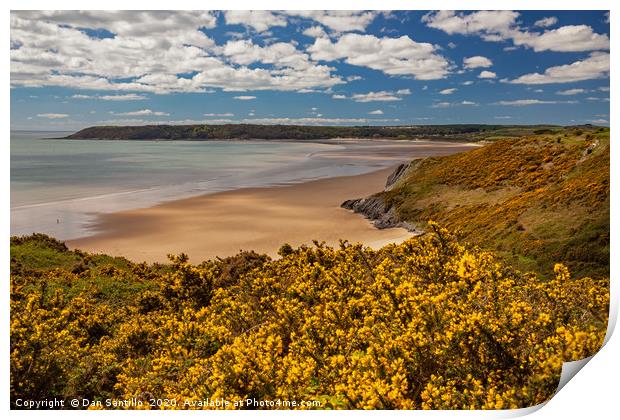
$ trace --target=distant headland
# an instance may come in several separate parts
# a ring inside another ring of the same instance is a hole
[[[372,126],[318,126],[284,125],[227,124],[223,125],[156,125],[134,126],[96,126],[83,129],[64,138],[67,139],[147,140],[215,140],[240,139],[273,140],[282,139],[305,140],[318,140],[351,138],[366,139],[430,139],[437,138],[461,141],[493,140],[498,137],[516,137],[526,135],[552,133],[563,128],[555,125],[497,125],[475,124],[441,125]]]

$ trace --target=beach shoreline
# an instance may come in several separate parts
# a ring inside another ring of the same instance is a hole
[[[368,162],[378,159],[375,164],[380,169],[360,174],[325,177],[293,183],[245,187],[166,201],[147,207],[96,214],[94,220],[87,227],[89,235],[66,240],[68,246],[90,252],[121,256],[137,262],[169,262],[167,255],[185,253],[194,264],[209,259],[234,255],[243,250],[264,253],[276,258],[278,250],[285,242],[295,247],[303,244],[311,245],[313,240],[322,241],[331,246],[338,246],[341,239],[377,248],[390,243],[400,243],[414,234],[403,228],[378,229],[363,216],[340,207],[344,201],[368,196],[384,189],[388,178],[399,164],[413,159],[457,153],[478,146],[421,142],[414,146],[368,143],[369,147],[318,152],[322,159],[333,160],[334,165],[350,165],[361,161]]]
[[[151,207],[99,215],[94,224],[95,235],[66,241],[69,248],[124,257],[136,262],[166,263],[168,254],[186,253],[194,264],[210,258],[232,256],[241,250],[254,251],[276,257],[281,244],[288,243],[293,246],[311,245],[313,240],[324,241],[331,246],[337,246],[341,238],[353,243],[359,242],[377,249],[389,243],[399,243],[414,235],[403,228],[378,230],[362,216],[340,207],[344,200],[368,195],[383,189],[388,176],[395,168],[391,167],[360,175],[327,178],[282,186],[247,188],[209,194],[165,202]]]
[[[17,163],[11,170],[11,235],[26,235],[35,232],[44,233],[61,240],[73,240],[97,233],[90,228],[100,215],[150,207],[163,203],[201,195],[246,188],[288,185],[332,177],[357,175],[392,166],[417,158],[450,154],[472,149],[478,145],[435,141],[378,141],[353,139],[326,144],[302,141],[146,141],[106,141],[56,140],[52,149],[47,143],[28,136],[11,135],[11,159]],[[32,167],[47,168],[33,171]]]

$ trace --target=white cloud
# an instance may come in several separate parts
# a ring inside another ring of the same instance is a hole
[[[479,105],[476,102],[464,100],[465,101],[457,102],[437,102],[430,106],[433,108],[447,108],[459,106],[475,106]]]
[[[248,42],[218,46],[200,29],[214,27],[216,19],[212,14],[205,12],[142,12],[132,11],[116,12],[98,11],[76,12],[25,12],[11,12],[11,86],[56,86],[83,89],[113,91],[166,93],[177,92],[207,92],[214,87],[232,91],[255,90],[297,91],[303,89],[328,88],[345,81],[332,74],[335,68],[311,62],[307,53],[296,50],[294,44],[278,43],[261,47]],[[90,37],[83,28],[109,30],[115,37],[102,38]],[[262,14],[258,14],[250,21],[261,29],[259,22]],[[274,15],[280,23],[287,21],[284,15]]]
[[[99,99],[107,101],[131,101],[144,100],[148,98],[144,96],[136,94],[126,94],[122,95],[103,95],[98,97]]]
[[[367,114],[376,115],[382,115],[385,113],[382,110],[378,109],[376,110],[371,111]]]
[[[480,68],[485,68],[490,67],[494,64],[492,62],[489,58],[482,56],[474,56],[468,57],[463,59],[463,63],[465,68],[469,69]]]
[[[513,80],[508,81],[509,83],[522,84],[533,84],[564,83],[603,78],[608,76],[610,68],[610,56],[606,53],[592,53],[589,58],[569,64],[551,67],[546,69],[543,73],[532,73],[523,75]]]
[[[153,124],[152,120],[141,119],[135,118],[122,118],[120,119],[115,119],[101,120],[96,122],[95,124],[98,125],[132,126]],[[182,120],[158,120],[156,124],[169,125],[187,125],[200,124],[204,124],[208,121],[204,120],[184,119]]]
[[[591,123],[596,124],[608,124],[609,122],[608,120],[602,119],[593,119],[595,120],[590,120]]]
[[[166,33],[171,36],[177,36],[183,25],[210,28],[214,28],[216,24],[216,17],[209,11],[178,11],[174,12],[164,11],[100,11],[92,10],[70,11],[58,10],[56,11],[40,11],[20,12],[19,15],[28,15],[32,20],[51,22],[83,28],[104,28],[117,35],[128,36],[142,36],[157,33]]]
[[[547,31],[541,34],[537,33],[524,32],[516,34],[513,38],[514,44],[518,46],[524,46],[532,48],[535,52],[546,51],[573,52],[599,50],[604,50],[609,49],[610,44],[608,35],[602,34],[596,34],[590,26],[584,25],[570,25]]]
[[[329,11],[313,10],[311,11],[285,11],[288,15],[311,19],[320,23],[330,29],[337,32],[364,31],[379,13],[374,11],[341,11],[335,10]]]
[[[235,40],[227,42],[223,47],[216,49],[235,64],[247,65],[257,63],[272,64],[280,68],[289,67],[302,70],[314,66],[309,61],[308,55],[297,50],[295,46],[291,43],[279,42],[262,47],[254,44],[251,40]]]
[[[466,14],[462,13],[458,14],[452,11],[443,10],[426,14],[422,19],[429,27],[441,30],[449,34],[492,34],[503,33],[507,31],[514,25],[519,14],[512,11],[482,11]]]
[[[402,97],[411,94],[411,90],[407,88],[403,89],[400,89],[396,91],[384,91],[361,93],[354,94],[349,98],[357,102],[363,103],[372,102],[385,102],[398,101],[402,100]],[[331,96],[334,99],[347,99],[346,95],[336,94]]]
[[[604,87],[599,87],[598,90],[604,92],[609,92],[610,90],[611,89],[607,86],[602,86]]]
[[[505,100],[494,103],[498,105],[509,106],[524,106],[544,104],[572,104],[579,103],[576,101],[553,101],[534,99],[521,99],[517,100]]]
[[[251,27],[258,32],[263,32],[274,26],[287,26],[287,21],[285,17],[274,13],[270,11],[260,10],[230,10],[224,12],[225,20],[227,24],[240,24],[246,26]]]
[[[144,96],[135,94],[115,95],[105,95],[97,96],[78,94],[76,94],[71,96],[72,99],[95,99],[109,101],[130,101],[143,100],[148,99]]]
[[[256,99],[256,96],[246,95],[242,95],[240,96],[234,96],[233,99],[246,101],[248,100],[252,100]]]
[[[495,116],[494,119],[504,120],[511,119],[512,119],[512,116]]]
[[[441,90],[439,93],[443,95],[449,95],[453,93],[458,89],[455,88],[448,88]]]
[[[472,85],[475,83],[472,81],[465,81],[461,83],[463,84],[461,85],[467,86]]]
[[[391,38],[387,37],[379,38],[372,35],[363,35],[351,33],[341,36],[335,43],[327,38],[318,38],[313,45],[306,50],[311,54],[313,60],[332,61],[342,59],[348,64],[365,67],[381,71],[389,75],[408,75],[420,80],[430,80],[443,78],[448,72],[449,62],[436,52],[435,46],[428,43],[419,43],[406,36],[402,36],[398,38]]]
[[[492,79],[497,77],[495,76],[497,76],[495,72],[488,71],[484,70],[486,71],[482,71],[479,75],[478,78],[485,79]]]
[[[556,92],[557,95],[561,95],[566,96],[574,95],[586,92],[586,90],[579,88],[575,88],[573,89],[569,89]]]
[[[170,114],[165,112],[159,111],[154,111],[150,109],[141,109],[143,110],[134,111],[119,113],[115,113],[115,115],[122,116],[169,116]]]
[[[402,96],[408,94],[402,92],[408,92],[408,90],[400,90],[401,93],[389,91],[383,91],[363,93],[354,94],[350,97],[356,102],[363,102],[361,103],[370,102],[381,102],[398,101],[402,100]]]
[[[175,125],[210,124],[232,124],[236,123],[257,124],[267,124],[271,125],[282,124],[309,125],[322,125],[365,124],[395,122],[401,121],[395,118],[336,118],[314,117],[299,118],[293,117],[271,117],[269,118],[247,118],[239,119],[221,118],[201,120],[186,119],[182,120],[158,121],[158,124]],[[97,125],[133,125],[131,126],[152,124],[152,121],[141,119],[114,119],[112,120],[97,121]],[[248,115],[252,117],[253,113]]]
[[[544,27],[542,28],[549,27],[555,25],[558,21],[557,17],[546,17],[536,21],[533,26],[540,27]]]
[[[273,117],[271,118],[257,118],[240,120],[239,122],[251,124],[284,124],[307,125],[323,125],[321,124],[329,125],[352,124],[364,124],[382,122],[398,122],[400,119],[389,119],[367,118],[334,118],[312,117],[304,118],[282,117]]]
[[[124,78],[161,71],[164,66],[171,73],[184,73],[187,66],[198,58],[198,52],[215,44],[198,28],[215,26],[215,18],[208,12],[139,12],[85,11],[81,12],[65,11],[48,12],[23,11],[11,13],[11,42],[20,47],[11,50],[11,61],[12,83],[27,82],[34,85],[47,81],[46,77],[55,72],[60,75],[77,74],[110,78]],[[82,28],[105,29],[114,34],[113,38],[100,39],[87,35]]]
[[[318,38],[327,36],[327,35],[324,30],[321,26],[315,26],[308,28],[303,31],[302,34],[312,38]]]
[[[220,64],[214,64],[194,76],[192,80],[199,85],[221,87],[227,91],[262,90],[272,90],[295,91],[302,89],[315,88],[319,87],[328,88],[344,82],[339,78],[331,74],[334,68],[323,65],[313,65],[303,69],[289,67],[274,69],[239,67],[231,67]]]
[[[43,113],[41,114],[37,114],[37,117],[49,119],[61,119],[69,117],[69,115],[68,114],[54,113]]]
[[[227,118],[213,118],[205,120],[201,123],[204,124],[212,124],[216,125],[223,124],[231,124],[238,123],[238,121]]]
[[[546,50],[568,52],[603,50],[609,49],[610,44],[608,35],[594,33],[592,27],[585,25],[569,25],[543,32],[531,32],[518,26],[519,13],[512,11],[483,11],[468,13],[456,13],[452,11],[440,11],[426,14],[422,20],[430,27],[441,30],[449,34],[477,35],[488,42],[495,42],[511,40],[515,46],[522,46],[530,48],[537,52]]]
[[[232,117],[235,115],[232,113],[205,113],[204,116],[209,117]]]

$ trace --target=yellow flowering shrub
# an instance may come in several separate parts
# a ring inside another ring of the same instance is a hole
[[[169,266],[149,266],[82,254],[84,268],[78,275],[63,267],[26,270],[16,258],[13,263],[11,301],[11,401],[21,398],[87,398],[93,401],[109,398],[147,400],[151,398],[177,400],[177,408],[203,408],[182,403],[210,400],[320,400],[321,408],[400,409],[503,409],[536,405],[551,397],[557,387],[562,362],[591,356],[601,347],[606,330],[609,299],[609,279],[572,278],[566,267],[557,263],[554,278],[547,279],[514,270],[491,253],[459,242],[446,230],[429,221],[430,233],[376,250],[343,241],[336,249],[317,242],[311,247],[282,247],[278,260],[249,252],[192,266],[184,255],[173,257]],[[58,257],[73,253],[60,249]],[[75,264],[64,256],[63,264]]]

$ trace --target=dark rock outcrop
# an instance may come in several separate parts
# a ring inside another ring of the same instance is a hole
[[[417,230],[413,224],[400,220],[397,214],[395,207],[388,205],[380,194],[376,194],[365,198],[347,200],[341,204],[342,208],[348,209],[363,215],[372,222],[376,228],[381,229],[399,227],[404,228],[415,234],[420,234],[424,232]],[[386,183],[385,191],[392,189],[396,184],[400,180],[411,170],[415,169],[423,159],[416,159],[411,162],[400,164],[388,177]]]
[[[386,183],[385,190],[389,191],[394,185],[398,180],[400,180],[410,167],[412,162],[408,163],[404,163],[399,165],[388,177]]]
[[[416,234],[424,233],[415,228],[415,226],[405,221],[400,220],[397,214],[395,207],[388,205],[380,194],[376,194],[365,198],[347,200],[341,204],[342,208],[348,209],[363,215],[373,223],[376,228],[381,229],[399,227],[404,228]],[[414,169],[422,159],[417,159],[409,163],[400,164],[388,177],[386,183],[385,191],[389,191],[410,169]]]
[[[386,204],[382,198],[378,196],[369,196],[371,197],[348,200],[342,203],[341,207],[345,208],[364,215],[364,216],[372,221],[377,228],[382,229],[392,227],[399,223],[399,222],[392,208],[387,208]]]
[[[374,226],[380,229],[399,227],[404,228],[412,232],[419,233],[414,226],[407,222],[399,220],[394,207],[387,205],[381,196],[375,195],[365,198],[347,200],[342,203],[341,207],[351,210],[364,216],[373,222]]]

